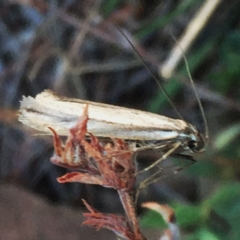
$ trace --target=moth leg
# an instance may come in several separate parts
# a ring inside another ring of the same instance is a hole
[[[181,142],[177,142],[174,146],[173,144],[173,147],[165,153],[164,153],[162,157],[147,167],[141,171],[138,172],[137,175],[142,173],[148,171],[157,165],[162,161],[164,160],[174,152],[181,144]]]
[[[163,169],[161,168],[155,172],[149,177],[142,181],[141,182],[136,192],[135,196],[135,200],[137,203],[137,200],[142,189],[146,188],[147,186],[164,178],[168,176],[166,176],[162,175],[162,173]],[[173,154],[172,157],[174,157],[181,158],[188,161],[192,164],[193,164],[197,161],[191,156],[182,154]],[[158,163],[160,162],[170,155],[171,155],[172,151],[172,149],[171,149],[160,158],[157,162]],[[174,174],[176,174],[184,168],[180,167],[176,169],[175,168]],[[147,170],[146,169],[146,167],[144,170],[140,172],[140,173]],[[147,168],[149,171],[149,167],[151,167],[153,164],[152,165],[151,165]],[[175,149],[177,148],[175,145],[173,149]],[[155,161],[154,165],[156,165],[156,162]],[[178,144],[177,146],[179,146]]]
[[[149,177],[144,180],[140,183],[138,188],[137,188],[135,196],[135,203],[137,203],[138,198],[140,194],[141,190],[145,188],[151,184],[152,184],[167,177],[168,176],[164,175],[166,176],[162,175],[163,168],[162,170],[161,168],[158,170]],[[178,170],[174,171],[174,174],[176,174],[182,169],[176,169]]]
[[[141,182],[136,192],[135,197],[135,202],[137,203],[138,198],[141,190],[151,184],[157,181],[163,177],[161,176],[158,177],[158,176],[162,171],[162,169],[160,169],[154,173],[149,177]],[[137,175],[144,172],[148,171],[157,165],[162,161],[164,160],[176,150],[181,144],[181,142],[178,142],[168,151],[159,159],[152,164],[150,165],[146,168],[141,171],[138,172]]]
[[[160,169],[154,173],[149,177],[146,179],[142,181],[141,182],[138,187],[135,194],[135,203],[137,203],[139,195],[140,195],[141,190],[145,188],[149,185],[163,178],[161,177],[163,176],[158,176],[161,172],[162,174],[162,169]]]

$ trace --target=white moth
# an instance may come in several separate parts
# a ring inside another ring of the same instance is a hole
[[[19,120],[24,124],[46,134],[51,133],[48,127],[52,127],[60,135],[67,136],[70,128],[74,127],[79,117],[88,103],[88,109],[89,119],[87,124],[88,132],[89,132],[100,138],[115,138],[134,143],[144,143],[144,146],[137,144],[133,151],[140,151],[144,149],[161,149],[165,153],[177,144],[174,153],[180,154],[185,151],[190,152],[200,152],[204,150],[204,142],[202,137],[196,127],[182,120],[178,120],[155,114],[138,110],[77,99],[72,99],[58,96],[48,90],[38,94],[35,98],[29,97],[23,97],[20,109]]]

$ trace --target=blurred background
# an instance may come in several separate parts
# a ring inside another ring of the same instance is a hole
[[[206,2],[194,0],[143,0],[139,1],[109,0],[80,0],[1,0],[0,5],[0,181],[0,239],[83,239],[87,237],[91,239],[115,239],[108,231],[97,232],[93,229],[81,227],[82,198],[86,199],[91,205],[100,211],[120,214],[122,210],[117,194],[113,190],[79,184],[59,184],[55,179],[67,171],[51,164],[49,159],[53,153],[52,138],[33,136],[36,132],[19,123],[17,117],[19,105],[22,95],[34,96],[46,89],[51,89],[62,95],[149,111],[174,118],[179,118],[166,98],[127,42],[114,25],[120,26],[148,64],[153,73],[159,76],[159,80],[184,118],[204,133],[205,128],[199,106],[189,80],[185,63],[181,61],[168,79],[162,77],[159,70],[166,64],[176,43],[174,37],[178,40],[186,34],[186,30]],[[189,45],[186,55],[195,84],[206,114],[210,135],[206,152],[195,157],[199,161],[175,175],[170,167],[163,171],[163,179],[143,190],[140,196],[139,203],[146,201],[155,201],[168,204],[174,208],[184,239],[240,239],[240,203],[240,86],[240,4],[238,0],[223,1],[219,0],[207,19],[206,23]],[[142,227],[154,227],[160,232],[162,226],[154,214],[144,212],[139,208]],[[139,156],[139,161],[143,162],[155,156]],[[180,159],[175,165],[184,164],[184,160]],[[152,235],[149,239],[158,239]]]

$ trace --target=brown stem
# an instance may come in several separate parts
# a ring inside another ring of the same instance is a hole
[[[136,214],[134,201],[133,200],[129,193],[124,190],[118,190],[118,193],[126,215],[129,223],[132,228],[135,235],[135,240],[144,240],[146,239],[142,234],[140,230],[138,220]]]

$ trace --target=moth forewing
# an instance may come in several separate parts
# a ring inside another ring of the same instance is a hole
[[[174,119],[151,113],[137,110],[99,103],[76,99],[71,99],[63,97],[59,97],[50,91],[44,91],[36,96],[36,98],[28,97],[23,97],[21,103],[19,119],[22,123],[46,134],[50,134],[49,127],[54,128],[59,135],[66,136],[71,128],[75,125],[80,115],[87,104],[89,117],[88,124],[88,131],[98,137],[107,138],[116,138],[134,142],[141,142],[145,143],[147,148],[161,148],[164,152],[164,148],[168,149],[170,145],[179,142],[180,144],[178,151],[190,150],[193,151],[200,151],[203,147],[203,141],[200,134],[194,126],[182,120]],[[140,148],[136,150],[142,150]]]

